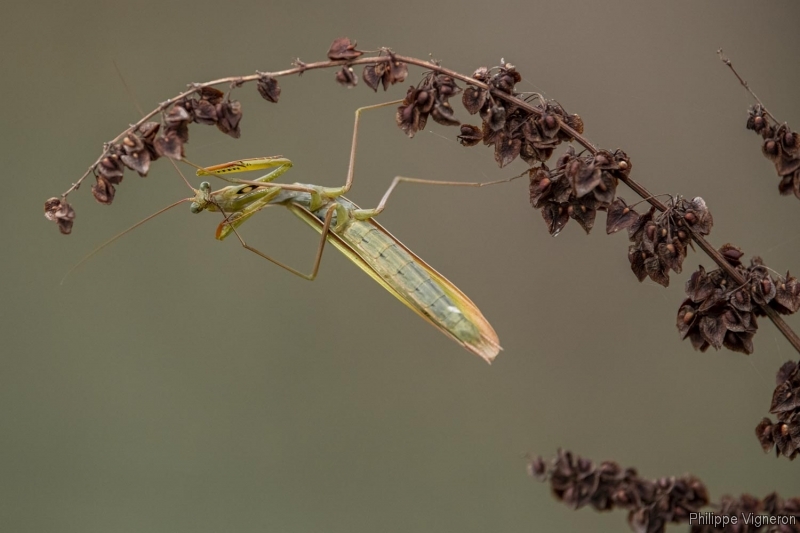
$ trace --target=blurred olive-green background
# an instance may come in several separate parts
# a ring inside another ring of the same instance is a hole
[[[549,237],[522,181],[481,190],[401,186],[380,219],[388,229],[470,295],[498,331],[504,350],[491,368],[415,316],[331,247],[313,285],[213,236],[219,218],[179,207],[112,245],[59,284],[66,271],[100,242],[188,192],[167,161],[156,162],[145,180],[128,172],[111,207],[96,204],[87,185],[69,198],[78,212],[73,234],[66,237],[42,217],[42,202],[63,192],[98,156],[102,144],[140,116],[135,99],[146,111],[196,81],[288,68],[292,59],[321,60],[334,37],[350,36],[365,50],[387,45],[403,55],[436,59],[463,74],[507,59],[525,78],[518,90],[541,92],[584,118],[587,138],[606,149],[624,148],[634,161],[633,176],[654,192],[704,197],[714,214],[713,244],[733,242],[779,271],[800,271],[800,201],[779,196],[773,167],[760,154],[758,137],[744,128],[749,97],[715,55],[721,46],[774,114],[800,128],[798,59],[800,8],[796,2],[401,2],[147,1],[16,2],[5,5],[0,45],[3,81],[2,156],[3,173],[0,392],[0,530],[20,532],[344,532],[625,531],[625,513],[571,512],[525,474],[525,452],[552,455],[560,446],[597,460],[614,459],[651,477],[691,472],[706,481],[712,494],[800,494],[800,465],[762,454],[752,429],[768,409],[778,366],[797,355],[766,319],[761,321],[754,355],[696,352],[675,332],[675,317],[689,272],[711,260],[692,252],[668,289],[637,281],[629,270],[625,235],[605,236],[603,214],[589,237],[573,221],[557,239]],[[187,155],[200,164],[213,164],[239,158],[283,154],[296,163],[285,179],[333,186],[344,182],[354,109],[405,95],[406,83],[376,95],[362,83],[350,91],[335,84],[333,70],[280,79],[283,92],[278,106],[263,102],[251,84],[234,93],[243,103],[242,139],[233,140],[208,127],[193,126]],[[394,175],[470,181],[504,178],[524,170],[521,160],[500,171],[486,148],[464,149],[454,141],[457,130],[434,124],[410,141],[395,126],[391,108],[366,114],[352,199],[365,207],[375,205]],[[312,262],[317,236],[287,211],[267,210],[243,227],[250,243],[306,271]]]

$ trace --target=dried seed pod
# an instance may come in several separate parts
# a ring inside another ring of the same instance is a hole
[[[120,145],[123,153],[128,154],[134,153],[140,151],[144,149],[144,144],[138,136],[132,133],[130,133],[124,137]]]
[[[357,86],[358,79],[353,70],[353,69],[347,66],[344,66],[336,73],[335,78],[338,83],[346,87],[351,88]]]
[[[607,209],[607,223],[606,228],[607,234],[615,233],[623,229],[629,228],[638,220],[639,215],[634,209],[628,206],[623,198],[617,197]]]
[[[366,85],[376,92],[381,81],[385,67],[382,63],[371,65],[365,66],[362,72],[362,77]]]
[[[567,115],[566,120],[567,125],[578,133],[582,135],[584,131],[584,123],[582,119],[579,115],[575,114]],[[564,140],[571,140],[571,136],[569,138]]]
[[[488,106],[481,110],[481,117],[492,131],[498,131],[504,129],[506,118],[506,110],[502,105],[494,104],[495,105]]]
[[[163,134],[157,137],[154,143],[154,147],[159,155],[171,158],[171,159],[180,160],[184,157],[184,143],[179,134],[176,130],[167,128]]]
[[[602,171],[600,178],[600,183],[596,185],[592,191],[596,200],[604,207],[608,207],[615,197],[618,181],[616,177],[610,172]]]
[[[507,63],[500,67],[496,75],[491,79],[490,84],[500,91],[510,94],[514,94],[514,87],[522,78],[513,65]]]
[[[486,67],[480,67],[472,74],[472,78],[473,78],[479,81],[486,82],[489,78],[489,69]]]
[[[784,124],[779,127],[775,133],[776,140],[780,143],[782,152],[787,156],[792,158],[798,155],[798,151],[800,151],[800,135],[791,130],[788,125]]]
[[[418,91],[415,87],[410,86],[402,103],[398,108],[395,116],[397,124],[405,134],[412,138],[420,128],[420,120],[421,114],[419,109],[416,104]]]
[[[233,100],[221,102],[216,105],[216,111],[218,118],[217,126],[220,131],[234,138],[239,138],[241,134],[239,126],[242,117],[241,102]]]
[[[544,165],[539,167],[534,167],[528,170],[529,178],[530,202],[534,208],[539,208],[543,206],[543,201],[549,197],[551,191],[552,179],[549,170]]]
[[[475,86],[468,86],[464,91],[462,97],[462,102],[466,110],[473,115],[479,112],[483,107],[487,100],[488,91]]]
[[[91,189],[94,196],[97,201],[102,204],[109,205],[112,203],[115,195],[115,188],[103,175],[96,175],[96,183]]]
[[[273,77],[262,73],[257,83],[257,89],[260,95],[266,100],[273,103],[278,103],[279,98],[281,93],[281,89],[278,84],[277,80]]]
[[[454,79],[450,76],[442,74],[435,74],[432,79],[432,85],[436,90],[439,101],[446,102],[451,97],[461,92],[461,88],[456,83]]]
[[[502,131],[496,131],[490,128],[489,124],[486,122],[482,122],[481,128],[482,126],[483,141],[484,145],[489,146],[493,146],[497,140],[498,136],[502,134]]]
[[[567,167],[565,174],[569,179],[577,197],[582,197],[593,191],[595,187],[601,185],[602,179],[602,171],[592,163],[587,163],[579,159],[575,159]]]
[[[348,60],[356,59],[364,53],[355,48],[356,46],[356,42],[352,42],[348,37],[336,38],[331,45],[327,54],[328,58],[333,61],[340,60]]]
[[[678,240],[672,241],[666,240],[668,241],[659,243],[656,249],[656,254],[663,265],[667,268],[672,270],[676,273],[681,273],[683,260],[686,255],[684,246]]]
[[[598,203],[591,195],[586,197],[574,199],[569,205],[567,210],[570,217],[575,220],[584,230],[588,235],[594,225],[597,211]]]
[[[536,123],[544,137],[551,139],[557,136],[560,129],[560,121],[549,109],[544,111],[540,117],[536,121]]]
[[[514,139],[502,133],[499,133],[495,142],[495,153],[494,158],[500,168],[502,168],[510,163],[519,156],[522,143],[521,139]]]
[[[389,62],[382,62],[371,65],[366,65],[362,73],[362,77],[366,85],[376,91],[381,82],[385,91],[389,86],[394,84],[403,82],[408,74],[407,66],[404,62],[396,60],[394,54],[389,53]]]
[[[120,156],[121,161],[129,168],[139,173],[140,177],[145,177],[149,171],[150,159],[150,152],[142,146],[141,150],[137,152],[133,152],[128,154],[124,154]]]
[[[460,121],[455,118],[453,109],[447,101],[437,101],[434,105],[430,115],[437,123],[447,126],[455,126],[460,125]]]
[[[483,136],[482,130],[476,126],[467,124],[462,124],[460,130],[460,134],[457,138],[461,145],[469,147],[477,145],[482,140]]]
[[[548,230],[551,236],[557,236],[563,229],[569,220],[569,216],[566,204],[548,201],[541,210],[542,216],[548,228]]]
[[[120,150],[112,147],[108,154],[99,161],[96,167],[97,172],[102,175],[111,182],[117,184],[122,181],[124,169],[123,164],[118,154]]]
[[[787,273],[785,277],[779,276],[776,282],[776,292],[773,301],[769,304],[782,314],[792,314],[796,312],[800,309],[800,284],[796,278]]]
[[[785,155],[776,159],[774,162],[777,175],[782,178],[793,174],[800,170],[800,158],[793,157],[789,157]]]
[[[392,53],[387,74],[384,77],[384,89],[387,90],[387,84],[391,85],[404,82],[408,74],[407,64],[401,61],[396,60]]]
[[[156,151],[153,143],[159,130],[161,125],[156,122],[148,122],[143,124],[138,128],[137,132],[150,157],[150,162],[157,160],[159,156]]]
[[[214,87],[208,86],[204,86],[199,89],[199,93],[202,100],[206,100],[213,105],[215,105],[222,102],[225,96],[224,92]]]
[[[217,115],[216,106],[208,100],[202,99],[195,102],[193,109],[193,118],[195,122],[208,125],[216,125],[219,119]]]
[[[72,229],[75,213],[74,209],[62,198],[53,197],[47,200],[44,205],[44,215],[48,220],[56,222],[62,234],[70,234]]]
[[[753,130],[757,133],[761,133],[768,129],[769,125],[768,119],[765,115],[765,110],[761,104],[756,104],[748,109],[748,117],[746,125],[747,129]]]
[[[193,119],[193,118],[184,106],[179,102],[172,106],[172,107],[167,114],[164,120],[165,125],[170,128],[175,128],[187,123]],[[193,100],[188,100],[184,102],[192,101],[193,103]]]
[[[719,251],[729,264],[730,263],[733,267],[741,266],[741,258],[744,254],[741,249],[730,243],[727,243],[720,247]]]

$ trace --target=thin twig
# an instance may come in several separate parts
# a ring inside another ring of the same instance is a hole
[[[774,120],[775,120],[774,116],[769,112],[758,97],[750,87],[747,81],[741,77],[732,64],[731,60],[725,56],[722,49],[718,49],[717,53],[719,58],[731,71],[733,73],[740,83],[748,92],[763,110],[765,114],[770,116]]]

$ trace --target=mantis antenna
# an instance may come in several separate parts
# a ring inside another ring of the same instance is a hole
[[[120,238],[130,232],[152,219],[178,205],[185,202],[192,201],[194,198],[184,198],[165,207],[141,220],[133,225],[114,236],[93,250],[70,269],[62,278],[59,285],[63,285],[68,276],[80,266],[86,262],[100,251]]]

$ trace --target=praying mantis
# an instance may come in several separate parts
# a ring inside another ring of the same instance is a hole
[[[359,122],[362,112],[403,102],[399,100],[356,109],[348,173],[345,184],[339,187],[325,187],[301,183],[286,184],[270,183],[293,167],[292,161],[281,156],[246,159],[208,167],[201,167],[185,160],[201,176],[214,176],[234,184],[212,192],[209,182],[202,182],[193,197],[181,200],[148,217],[99,247],[94,253],[144,222],[181,203],[191,201],[191,213],[199,213],[203,211],[221,212],[225,217],[216,230],[216,238],[221,241],[233,233],[244,248],[298,276],[310,281],[316,278],[326,243],[330,243],[390,293],[434,327],[490,364],[501,350],[497,334],[475,304],[453,284],[405,246],[374,219],[385,207],[389,197],[398,184],[404,182],[434,185],[479,187],[512,181],[524,174],[492,182],[474,183],[438,181],[396,176],[377,206],[372,209],[362,209],[345,197],[353,183]],[[260,210],[271,205],[282,205],[321,234],[311,272],[306,274],[275,259],[247,244],[236,229]],[[254,180],[232,178],[229,174],[273,168],[270,173]]]

